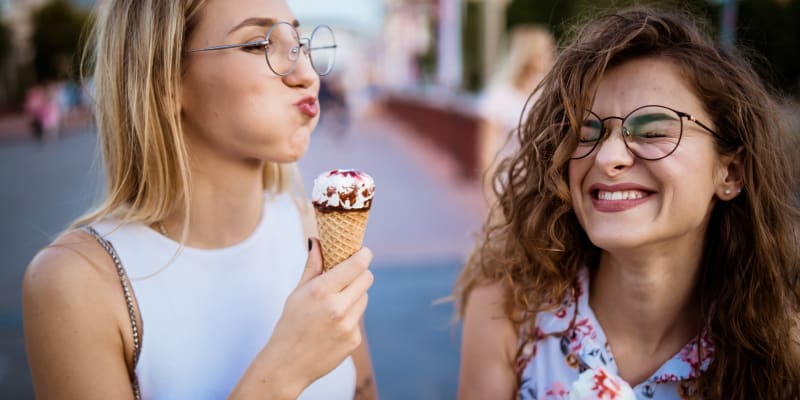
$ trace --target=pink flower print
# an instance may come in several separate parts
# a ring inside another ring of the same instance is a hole
[[[675,374],[669,373],[665,373],[657,378],[655,382],[656,384],[660,384],[670,382],[677,382],[681,379]]]
[[[550,389],[545,392],[545,396],[543,400],[564,400],[568,399],[569,391],[559,382],[555,382]]]
[[[635,400],[636,398],[632,389],[624,380],[609,373],[601,367],[594,370],[588,370],[583,372],[573,384],[570,393],[570,400]]]
[[[583,285],[580,281],[579,281],[574,284],[575,292],[575,297],[576,299],[581,298],[584,294],[585,293]]]
[[[568,314],[574,303],[573,303],[572,299],[566,298],[561,304],[557,310],[555,311],[554,316],[559,319],[564,319]]]
[[[713,357],[714,349],[707,337],[704,334],[699,340],[700,346],[698,346],[698,339],[696,338],[681,350],[680,355],[681,360],[689,364],[693,370],[698,368]]]
[[[578,320],[573,327],[572,332],[570,339],[570,350],[575,353],[583,347],[583,339],[586,338],[596,339],[597,334],[593,327],[590,323],[588,317]]]

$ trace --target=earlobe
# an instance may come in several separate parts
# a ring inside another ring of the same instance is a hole
[[[722,179],[717,191],[717,196],[722,200],[727,201],[731,200],[740,194],[744,185],[744,175],[743,148],[739,147],[735,153],[731,155],[722,156]]]

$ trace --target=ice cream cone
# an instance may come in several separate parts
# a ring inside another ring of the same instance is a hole
[[[316,179],[313,192],[313,201],[323,258],[323,270],[326,271],[342,262],[351,256],[361,248],[367,221],[370,211],[375,188],[372,178],[362,172],[351,170],[334,170],[322,174]]]
[[[368,217],[370,211],[323,212],[319,210],[315,210],[320,242],[323,256],[323,270],[326,271],[350,257],[361,248]]]

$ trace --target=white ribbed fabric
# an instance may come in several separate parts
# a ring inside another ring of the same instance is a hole
[[[240,243],[227,248],[208,250],[185,247],[175,256],[180,245],[142,224],[122,224],[109,219],[92,226],[114,246],[131,280],[133,291],[140,307],[142,320],[142,344],[141,357],[136,368],[143,399],[225,399],[255,356],[267,342],[281,314],[286,299],[300,279],[308,254],[299,213],[293,200],[287,194],[266,198],[262,220],[251,236]],[[348,357],[341,365],[306,389],[299,399],[352,399],[355,391],[355,367]],[[154,276],[142,279],[169,264],[168,268]],[[124,304],[123,295],[120,291],[120,303]]]

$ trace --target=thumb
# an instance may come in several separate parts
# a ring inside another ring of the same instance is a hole
[[[309,247],[309,252],[307,261],[303,273],[297,287],[299,287],[303,285],[315,277],[322,273],[322,257],[320,245],[318,239],[312,237],[308,239]]]

